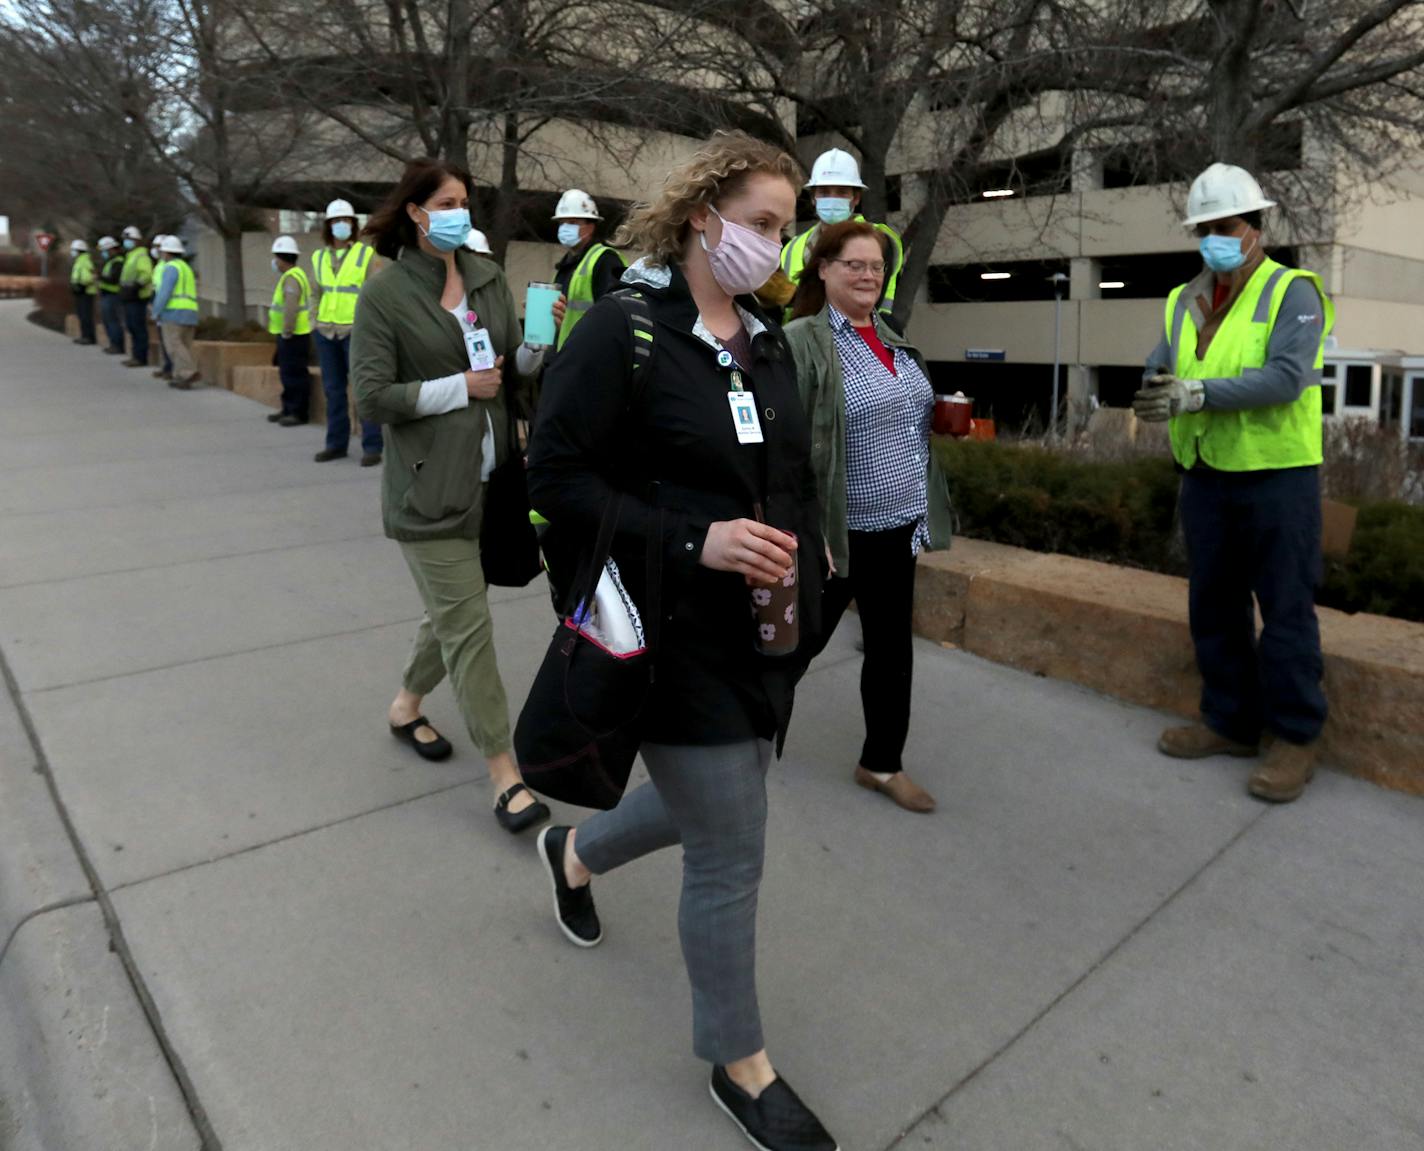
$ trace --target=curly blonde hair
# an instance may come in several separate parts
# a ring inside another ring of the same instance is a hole
[[[640,251],[654,264],[666,266],[680,258],[688,238],[690,214],[696,209],[737,193],[749,177],[760,173],[781,176],[799,190],[805,174],[796,158],[774,145],[761,141],[742,131],[720,130],[704,143],[691,158],[670,172],[657,199],[636,205],[614,239],[615,245]]]

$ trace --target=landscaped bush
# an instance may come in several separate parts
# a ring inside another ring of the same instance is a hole
[[[65,317],[74,311],[73,295],[67,279],[51,278],[37,283],[33,293],[33,299],[39,314],[35,319],[46,327],[63,330]]]
[[[1178,575],[1185,575],[1185,558],[1178,543],[1175,517],[1179,480],[1170,458],[1093,461],[1033,444],[1008,444],[936,439],[935,449],[948,477],[961,534],[1038,551],[1051,552]],[[1424,508],[1395,501],[1363,504],[1349,556],[1326,563],[1326,581],[1316,599],[1325,606],[1424,621]]]
[[[39,273],[40,262],[38,254],[24,253],[2,253],[0,257],[0,275],[35,275]]]
[[[195,334],[196,340],[244,342],[274,342],[275,337],[259,324],[250,320],[238,326],[231,325],[225,318],[213,316],[200,318]]]

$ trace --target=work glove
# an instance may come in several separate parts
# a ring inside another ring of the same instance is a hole
[[[1201,380],[1183,380],[1171,375],[1159,374],[1149,378],[1146,386],[1135,394],[1132,406],[1137,418],[1149,422],[1162,422],[1185,412],[1195,412],[1201,410],[1205,403],[1205,386]]]

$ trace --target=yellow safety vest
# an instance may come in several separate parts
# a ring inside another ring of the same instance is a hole
[[[805,266],[806,259],[821,225],[817,224],[789,241],[783,248],[781,260],[781,271],[794,283],[798,283]],[[888,269],[884,295],[879,310],[887,314],[893,310],[899,274],[904,265],[904,251],[903,242],[897,231],[886,223],[874,223],[873,227],[891,238],[893,251],[892,267]],[[861,214],[852,218],[858,222],[867,222]],[[788,307],[787,316],[791,315]]]
[[[283,298],[283,286],[288,277],[296,277],[300,286],[300,299],[294,335],[308,335],[312,330],[309,308],[310,285],[305,273],[299,266],[293,266],[282,273],[277,282],[269,312],[269,332],[278,335],[282,334],[285,309]]]
[[[120,273],[124,261],[122,256],[112,255],[104,263],[102,269],[102,276],[106,277],[110,275],[111,270],[115,264],[120,265]],[[98,285],[99,291],[116,295],[121,290],[117,282],[110,283],[107,279],[101,278]]]
[[[71,271],[71,285],[84,288],[84,294],[91,295],[96,295],[95,274],[92,258],[88,252],[79,252],[75,259]]]
[[[147,300],[153,295],[152,275],[153,267],[148,251],[137,247],[126,252],[121,277],[121,286],[137,287],[139,299]]]
[[[556,338],[556,351],[561,348],[576,325],[594,304],[593,287],[593,273],[598,262],[604,253],[612,251],[626,266],[626,260],[620,252],[602,243],[594,243],[580,260],[570,280],[565,317]]]
[[[1173,456],[1187,470],[1200,462],[1219,471],[1242,472],[1319,465],[1322,461],[1322,405],[1319,372],[1323,365],[1324,342],[1333,327],[1335,310],[1318,275],[1266,260],[1258,267],[1220,325],[1204,357],[1197,359],[1197,331],[1182,284],[1169,295],[1165,310],[1166,338],[1173,357],[1174,373],[1180,379],[1231,378],[1266,364],[1269,342],[1287,287],[1297,279],[1309,279],[1320,293],[1324,311],[1321,339],[1314,363],[1316,377],[1293,402],[1267,407],[1227,411],[1206,409],[1180,415],[1169,421]]]
[[[324,247],[313,253],[312,262],[317,284],[321,290],[317,320],[321,323],[351,326],[354,322],[357,300],[370,266],[373,249],[367,244],[357,241],[351,244],[337,267],[331,249]]]
[[[164,266],[176,268],[177,278],[173,291],[168,298],[165,310],[171,311],[198,310],[195,275],[190,265],[183,258],[174,258],[164,261]]]

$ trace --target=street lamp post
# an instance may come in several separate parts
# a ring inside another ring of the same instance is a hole
[[[1070,282],[1070,276],[1057,271],[1050,278],[1054,288],[1055,305],[1054,361],[1052,383],[1052,402],[1049,427],[1050,438],[1056,438],[1058,433],[1058,423],[1061,332],[1061,306],[1064,288]]]

